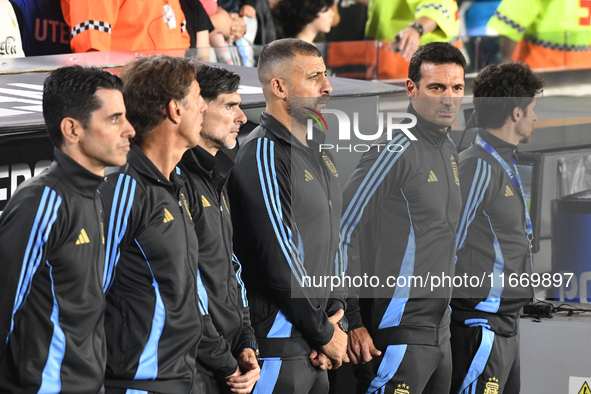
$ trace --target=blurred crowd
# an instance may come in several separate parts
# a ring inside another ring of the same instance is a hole
[[[323,53],[330,71],[336,75],[367,79],[393,79],[406,77],[409,59],[419,46],[431,42],[449,42],[461,49],[467,60],[469,71],[478,71],[488,64],[520,60],[537,69],[562,67],[571,68],[587,68],[591,63],[591,2],[578,0],[220,0],[117,1],[62,0],[0,0],[0,57],[36,56],[74,52],[120,50],[145,51],[195,48],[198,60],[255,67],[261,46],[277,39],[292,37],[315,43]]]

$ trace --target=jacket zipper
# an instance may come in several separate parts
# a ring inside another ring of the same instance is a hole
[[[219,215],[220,213],[220,233],[224,247],[224,252],[229,260],[229,274],[227,282],[227,287],[228,295],[232,300],[231,287],[232,280],[231,275],[235,275],[232,258],[232,250],[228,247],[224,231],[224,227],[223,202],[223,185],[219,193],[213,186],[213,182],[208,182],[209,184],[210,191],[212,191],[213,195],[217,197],[217,203],[220,210]],[[242,310],[238,307],[237,302],[233,302],[234,307],[240,317],[241,325],[243,320],[242,314]],[[223,184],[226,181],[224,180],[219,181]],[[239,289],[234,289],[237,291]]]
[[[447,199],[446,208],[446,221],[448,225],[453,231],[457,230],[451,225],[450,214],[449,216],[451,202],[451,198],[452,190],[450,185],[450,181],[448,167],[445,160],[446,160],[443,152],[444,148],[445,139],[443,139],[440,145],[438,151],[439,149],[440,156],[443,161],[444,169],[445,169],[446,179],[448,187]]]

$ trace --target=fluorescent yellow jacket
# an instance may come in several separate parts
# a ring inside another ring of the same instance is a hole
[[[519,43],[513,55],[513,59],[524,61],[534,68],[561,66],[591,66],[589,62],[591,58],[591,0],[503,0],[493,17],[487,25],[510,39]]]
[[[455,37],[459,34],[459,26],[458,9],[456,0],[371,0],[368,7],[368,21],[366,27],[366,35],[371,38],[381,40],[393,40],[397,33],[405,28],[412,22],[420,17],[428,17],[434,20],[439,27],[432,32],[424,34],[419,41],[421,45],[430,42],[442,41],[447,42],[453,41]]]

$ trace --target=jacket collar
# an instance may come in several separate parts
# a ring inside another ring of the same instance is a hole
[[[417,125],[413,129],[413,133],[417,130],[417,134],[421,137],[419,139],[427,142],[433,145],[437,146],[441,144],[443,140],[448,139],[449,130],[449,126],[445,131],[441,131],[439,126],[427,121],[423,117],[418,114],[410,102],[407,111],[412,114],[417,118]]]
[[[479,128],[478,133],[482,139],[490,145],[504,160],[509,161],[511,157],[514,153],[517,148],[517,145],[514,145],[503,140],[490,133],[483,128]]]
[[[233,161],[226,153],[221,150],[214,156],[201,147],[200,146],[196,146],[185,153],[182,159],[182,163],[186,166],[189,171],[194,172],[200,172],[207,175],[212,179],[214,174],[223,178],[227,177],[234,165]]]
[[[131,144],[131,149],[127,156],[128,164],[135,168],[138,172],[154,182],[166,185],[167,186],[174,186],[173,183],[182,183],[182,179],[174,171],[170,175],[170,182],[136,144]]]
[[[304,145],[282,124],[266,111],[261,114],[260,121],[261,126],[268,130],[270,132],[277,138],[285,142],[290,145],[306,150],[310,148]],[[317,144],[322,144],[326,137],[325,133],[315,128],[313,135],[313,141]]]
[[[104,177],[94,174],[86,169],[77,162],[57,148],[54,148],[54,161],[50,169],[60,171],[64,174],[63,178],[67,180],[66,184],[85,197],[92,198],[99,186],[104,181]]]

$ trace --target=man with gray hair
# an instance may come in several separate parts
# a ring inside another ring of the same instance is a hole
[[[325,370],[339,367],[343,361],[348,361],[346,354],[346,323],[343,319],[344,301],[330,298],[327,289],[315,291],[306,286],[304,277],[331,275],[334,271],[341,206],[341,193],[338,175],[330,156],[319,151],[319,146],[324,140],[324,133],[316,132],[313,139],[307,139],[305,121],[300,117],[296,98],[302,98],[306,105],[318,110],[324,106],[332,90],[320,52],[313,45],[297,39],[285,39],[272,42],[263,48],[257,70],[267,104],[266,111],[261,115],[260,124],[248,137],[239,151],[229,185],[234,231],[234,250],[244,267],[244,280],[248,289],[252,324],[257,336],[262,363],[261,378],[255,387],[255,393],[323,394],[328,392],[328,379]]]

